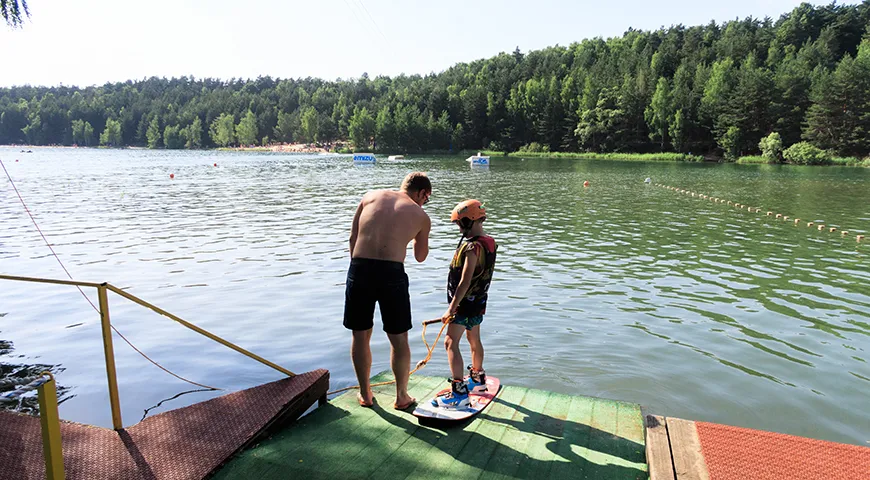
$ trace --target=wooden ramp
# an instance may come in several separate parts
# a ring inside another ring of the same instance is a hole
[[[643,420],[639,405],[592,398],[559,394],[513,386],[504,386],[496,399],[479,415],[463,423],[422,425],[409,413],[393,410],[394,386],[375,388],[376,406],[370,410],[357,405],[356,391],[350,391],[297,421],[294,425],[242,453],[222,468],[215,476],[220,479],[253,478],[355,479],[359,478],[418,479],[448,478],[552,478],[647,479],[648,475],[645,459]],[[446,386],[443,378],[411,376],[410,393],[421,402]],[[380,374],[373,381],[391,380],[391,375]]]
[[[327,370],[316,370],[150,417],[129,428],[119,431],[68,422],[60,423],[66,479],[203,479],[234,454],[274,427],[297,418],[310,406],[324,396],[328,388],[329,374]],[[45,479],[40,422],[37,417],[0,411],[0,479]]]
[[[676,418],[647,415],[645,419],[647,430],[647,453],[651,480],[817,480],[870,480],[870,448],[824,441],[770,432],[703,422],[695,422]]]

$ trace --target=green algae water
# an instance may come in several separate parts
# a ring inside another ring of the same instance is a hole
[[[77,280],[111,283],[296,372],[328,367],[334,388],[356,384],[349,357],[350,334],[341,325],[350,223],[360,196],[371,188],[396,188],[408,171],[428,171],[435,188],[427,209],[433,221],[430,257],[421,265],[407,258],[415,323],[439,316],[446,306],[445,273],[459,236],[448,215],[455,203],[470,196],[484,201],[490,215],[485,227],[501,246],[483,332],[487,371],[508,384],[640,403],[650,412],[870,446],[866,407],[870,381],[870,244],[856,242],[854,235],[870,231],[870,170],[857,168],[654,163],[494,157],[491,168],[472,170],[462,157],[420,157],[355,167],[349,156],[79,149],[34,149],[32,155],[0,147],[0,157],[55,250]],[[98,314],[73,287],[1,281],[0,288],[0,362],[3,374],[51,365],[63,390],[61,413],[65,420],[111,426]],[[184,377],[230,391],[280,379],[280,374],[119,297],[109,295],[112,321],[129,340],[157,361]],[[131,425],[148,415],[221,395],[179,382],[150,364],[115,336],[115,349],[124,424]],[[64,274],[35,229],[5,177],[0,182],[0,273],[64,279]],[[761,215],[683,195],[645,183],[644,178],[763,209]],[[375,372],[389,369],[389,345],[379,330],[372,339]],[[439,346],[423,374],[448,376],[446,357]],[[419,325],[410,332],[414,361],[425,356]],[[803,219],[800,226],[764,215],[768,211]],[[826,224],[825,231],[805,227],[808,221]],[[851,232],[848,237],[826,231],[830,226]]]

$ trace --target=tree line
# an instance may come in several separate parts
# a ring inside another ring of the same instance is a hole
[[[759,142],[773,133],[785,148],[798,144],[842,155],[867,156],[870,149],[870,0],[854,5],[799,6],[776,20],[751,18],[689,27],[679,25],[652,31],[629,30],[620,37],[587,39],[566,47],[556,46],[536,51],[504,53],[488,59],[458,64],[439,74],[336,80],[259,78],[251,80],[233,79],[155,78],[83,88],[18,86],[0,89],[0,143],[5,144],[146,146],[154,148],[202,148],[282,142],[320,142],[349,141],[358,149],[396,152],[470,149],[583,152],[682,152],[723,154],[728,160],[762,151]]]

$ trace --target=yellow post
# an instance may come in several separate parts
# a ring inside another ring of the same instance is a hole
[[[46,474],[47,480],[61,480],[65,478],[60,427],[57,398],[56,386],[54,378],[49,372],[44,372],[43,375],[48,375],[50,380],[37,388],[40,413],[40,418]]]
[[[99,300],[102,330],[109,392],[109,396],[112,413],[113,429],[118,430],[123,429],[120,408],[113,349],[111,326],[108,305],[107,288],[107,284],[103,283],[97,287]]]

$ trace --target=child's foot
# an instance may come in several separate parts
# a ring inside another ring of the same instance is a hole
[[[470,364],[467,368],[469,375],[466,381],[469,392],[479,387],[483,387],[482,390],[486,392],[486,374],[483,369],[479,370],[475,370]]]
[[[452,409],[461,409],[467,407],[469,403],[468,393],[469,391],[468,387],[464,381],[453,379],[451,382],[451,388],[449,392],[432,400],[431,404],[436,407]]]
[[[359,405],[366,408],[370,408],[373,406],[374,402],[374,395],[371,393],[369,393],[369,398],[367,399],[363,396],[362,392],[358,392],[358,399]]]

